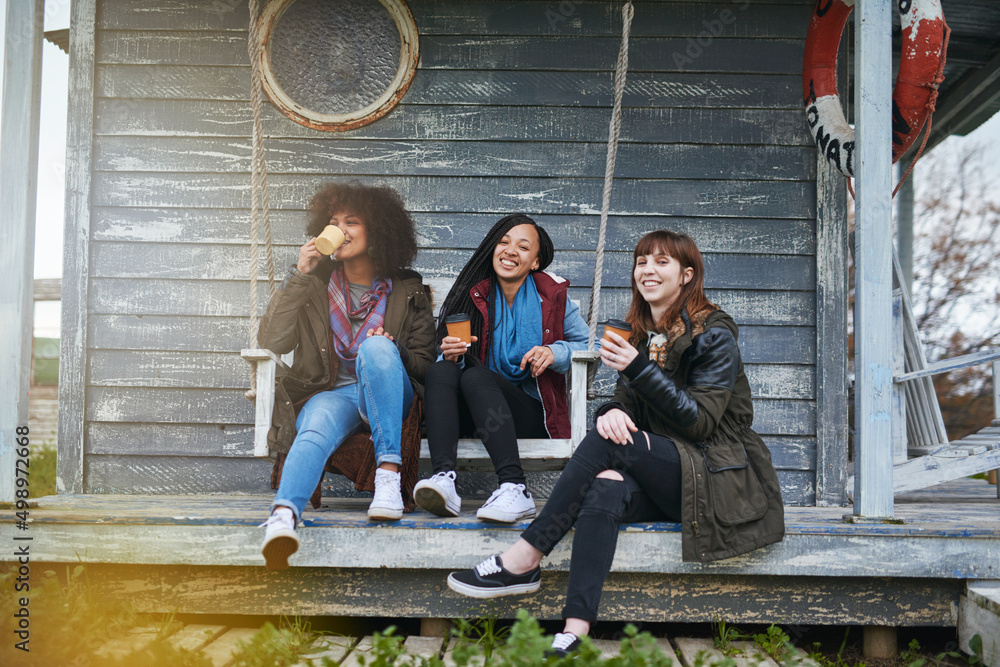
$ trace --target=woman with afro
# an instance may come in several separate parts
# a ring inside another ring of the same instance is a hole
[[[403,509],[400,478],[402,426],[416,394],[420,396],[427,368],[435,359],[434,325],[429,295],[420,275],[407,269],[417,254],[414,225],[399,194],[387,187],[373,187],[354,181],[321,187],[310,203],[306,233],[309,239],[299,250],[297,260],[269,304],[259,329],[258,342],[279,355],[295,350],[291,375],[282,379],[281,390],[287,393],[287,401],[277,401],[272,434],[278,452],[287,451],[262,550],[269,569],[283,569],[300,544],[294,529],[306,504],[321,478],[328,458],[349,436],[366,427],[370,429],[375,461],[375,493],[367,515],[376,520],[400,519]],[[316,249],[316,238],[327,225],[337,225],[344,234],[344,243],[328,258]]]

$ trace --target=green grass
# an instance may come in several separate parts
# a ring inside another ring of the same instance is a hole
[[[29,498],[38,498],[56,493],[56,460],[57,456],[55,446],[46,445],[32,449],[29,470]]]

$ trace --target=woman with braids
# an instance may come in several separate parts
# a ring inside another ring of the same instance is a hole
[[[312,199],[308,214],[307,241],[299,250],[298,259],[271,300],[259,328],[258,342],[279,355],[295,350],[291,374],[281,380],[269,441],[280,454],[286,452],[262,550],[269,569],[284,569],[299,543],[294,529],[307,502],[321,480],[328,458],[350,435],[369,427],[375,462],[374,498],[367,512],[370,519],[399,520],[404,509],[400,478],[402,428],[415,396],[422,394],[422,382],[435,353],[434,326],[429,294],[420,275],[407,269],[417,253],[413,222],[397,192],[387,187],[372,187],[353,181],[326,185]],[[317,251],[316,238],[327,225],[337,225],[344,234],[344,243],[329,258]]]
[[[435,475],[418,483],[414,491],[417,504],[438,516],[458,516],[461,500],[455,489],[457,443],[460,435],[474,435],[482,439],[497,473],[499,487],[476,513],[480,519],[507,523],[534,516],[535,508],[519,458],[517,438],[569,438],[569,421],[565,377],[573,350],[585,350],[589,332],[577,306],[567,299],[568,280],[543,271],[553,260],[553,244],[544,229],[524,214],[513,214],[498,220],[458,276],[440,311],[437,339],[440,343],[440,359],[428,369],[426,381],[426,431]],[[446,319],[458,315],[468,315],[473,333],[470,344],[447,334]]]
[[[703,291],[704,266],[700,252],[688,236],[663,230],[644,235],[634,250],[631,306],[625,318],[633,330],[628,340],[612,332],[600,347],[602,362],[619,373],[614,399],[597,410],[596,427],[579,443],[543,509],[512,547],[469,570],[453,573],[447,578],[450,589],[479,599],[538,590],[541,561],[575,524],[563,633],[556,633],[550,653],[562,656],[574,651],[595,621],[602,589],[613,560],[621,523],[664,520],[682,523],[682,560],[705,562],[735,556],[781,540],[784,533],[781,493],[767,446],[751,428],[753,415],[750,391],[737,344],[737,326],[726,313],[708,301]]]

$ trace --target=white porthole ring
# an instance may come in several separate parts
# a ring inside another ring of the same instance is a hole
[[[260,68],[262,75],[262,86],[269,99],[282,114],[297,123],[321,131],[344,131],[354,129],[378,120],[396,106],[405,94],[413,80],[419,58],[419,43],[416,23],[404,0],[377,0],[389,13],[399,32],[400,44],[399,64],[394,78],[378,98],[363,108],[344,114],[327,114],[308,109],[291,98],[278,83],[270,61],[270,40],[274,28],[287,8],[297,0],[274,0],[266,5],[258,21],[258,32],[260,36]]]

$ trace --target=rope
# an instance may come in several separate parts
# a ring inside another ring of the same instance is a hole
[[[629,34],[634,12],[632,1],[628,0],[622,10],[622,39],[616,67],[614,82],[614,99],[612,115],[610,123],[601,212],[595,261],[594,279],[589,308],[589,337],[588,350],[593,353],[600,307],[605,242],[607,223],[610,207],[613,180],[621,122],[621,104],[628,67]],[[596,366],[592,366],[588,374],[588,398],[594,398],[592,387],[593,377],[596,373]]]
[[[275,271],[272,234],[269,211],[269,199],[262,127],[262,85],[260,67],[260,44],[257,20],[259,13],[259,0],[249,0],[248,52],[251,63],[251,90],[250,99],[253,116],[252,137],[250,229],[250,314],[248,338],[248,348],[258,347],[257,337],[259,329],[258,299],[259,245],[259,218],[258,209],[262,210],[264,226],[264,239],[269,292],[269,298],[273,296],[275,289]],[[250,389],[246,394],[247,399],[256,400],[256,363],[251,369]]]

